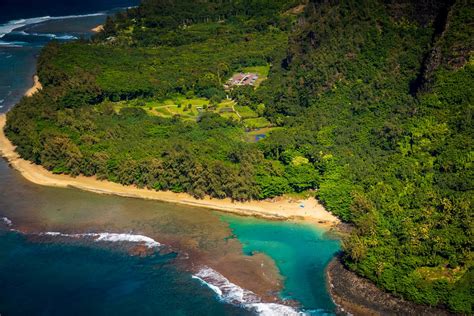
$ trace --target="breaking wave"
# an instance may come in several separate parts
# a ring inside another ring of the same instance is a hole
[[[1,25],[0,26],[0,38],[11,32],[16,29],[24,27],[28,25],[36,24],[52,20],[66,19],[77,18],[97,16],[106,15],[106,13],[94,13],[92,14],[78,15],[58,16],[54,17],[48,16],[31,18],[25,19],[13,20]]]
[[[23,36],[27,36],[46,37],[51,39],[66,40],[73,40],[78,39],[78,37],[73,35],[69,35],[65,34],[66,35],[60,35],[49,33],[31,33],[23,31],[17,33],[16,32],[11,34],[19,34]]]
[[[219,299],[225,302],[245,308],[264,316],[276,316],[281,315],[283,316],[304,315],[304,313],[300,312],[289,306],[273,303],[267,303],[261,302],[261,299],[253,292],[242,288],[231,282],[220,273],[208,267],[204,267],[200,271],[191,277],[198,280],[215,292]]]
[[[5,47],[16,48],[23,47],[23,45],[28,44],[25,42],[20,42],[16,41],[12,42],[8,42],[2,41],[0,39],[0,46]]]
[[[3,218],[0,218],[3,223],[8,226],[12,226],[12,222],[9,218],[5,217],[1,217]]]
[[[98,242],[126,242],[143,244],[150,248],[156,248],[161,246],[161,244],[153,239],[149,237],[141,235],[128,234],[116,233],[94,233],[72,234],[66,234],[58,232],[46,232],[38,234],[41,236],[56,236],[74,238],[91,238]]]
[[[11,33],[14,34],[17,29],[23,28],[27,26],[41,23],[52,20],[70,19],[75,18],[90,17],[97,16],[106,15],[106,13],[95,13],[91,14],[80,15],[58,16],[54,17],[48,16],[31,18],[25,19],[13,20],[6,23],[0,25],[0,39],[4,37],[6,35]],[[79,39],[75,36],[71,35],[60,35],[44,33],[28,33],[23,31],[19,31],[18,34],[25,36],[32,36],[47,37],[52,39],[63,40],[70,40]],[[0,46],[7,47],[21,47],[29,43],[14,41],[15,42],[2,41],[0,40]]]

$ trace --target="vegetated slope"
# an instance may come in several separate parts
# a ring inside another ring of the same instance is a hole
[[[128,99],[136,98],[143,102],[202,97],[218,102],[227,96],[222,83],[234,72],[250,66],[264,67],[280,60],[284,53],[290,26],[296,17],[284,14],[291,1],[270,2],[262,1],[230,1],[220,10],[218,21],[213,18],[175,21],[182,13],[183,2],[157,1],[145,1],[142,7],[130,10],[108,22],[107,30],[115,35],[100,35],[93,41],[62,44],[53,43],[44,49],[39,59],[38,73],[45,88],[32,98],[25,99],[9,113],[7,132],[21,155],[57,173],[95,175],[103,179],[155,189],[190,193],[197,197],[209,196],[242,200],[272,197],[287,192],[299,192],[316,187],[319,176],[316,166],[303,157],[289,156],[283,161],[264,157],[261,144],[248,143],[243,124],[204,110],[198,122],[183,121],[180,117],[166,118],[148,116],[144,108],[136,105],[142,102],[127,103]],[[252,107],[254,111],[262,112],[261,100],[253,88],[241,88],[228,93],[238,99],[239,105]],[[159,33],[180,40],[175,42],[148,39]],[[169,13],[147,8],[166,4]],[[114,106],[118,100],[128,105],[117,113]],[[213,1],[204,1],[203,4],[219,8]],[[196,5],[193,1],[185,1],[191,9]],[[169,21],[157,26],[153,21]],[[199,32],[200,40],[196,41],[194,35]],[[270,9],[261,11],[260,6]],[[179,30],[180,35],[171,35]]]
[[[441,34],[434,34],[433,20],[447,9],[442,2],[435,6],[418,8],[422,4],[413,2],[384,4],[378,1],[313,3],[307,6],[306,15],[296,33],[292,34],[287,57],[269,81],[266,104],[269,118],[286,126],[286,132],[270,137],[269,142],[289,144],[301,152],[308,150],[323,172],[318,196],[329,209],[357,227],[344,242],[345,262],[347,266],[387,290],[419,303],[446,306],[453,311],[472,313],[473,293],[472,241],[473,237],[472,203],[473,195],[473,128],[472,115],[474,100],[472,55],[474,32],[472,3],[459,1],[452,5]],[[431,69],[431,78],[415,97],[410,94],[411,86],[420,74],[420,69]],[[435,50],[436,58],[425,58]],[[409,12],[426,12],[417,15]]]
[[[269,197],[318,188],[317,195],[326,207],[344,220],[354,223],[356,229],[344,242],[345,263],[350,268],[373,281],[382,288],[416,302],[448,308],[457,312],[471,313],[473,296],[472,216],[473,180],[472,157],[473,63],[473,1],[308,1],[301,16],[289,14],[299,1],[183,1],[147,0],[141,6],[109,20],[104,32],[92,41],[61,45],[53,44],[44,50],[39,61],[39,75],[46,88],[32,98],[25,98],[8,115],[7,133],[22,156],[59,173],[94,175],[120,183],[193,194],[197,196],[231,197],[240,200]],[[115,102],[135,98],[145,101],[183,96],[222,99],[225,95],[221,81],[245,66],[263,66],[272,63],[268,80],[257,89],[236,89],[231,94],[240,105],[262,110],[275,127],[267,138],[256,143],[247,143],[241,122],[228,120],[214,113],[203,113],[198,122],[188,122],[176,117],[168,119],[150,116],[139,106],[124,107],[118,114],[114,109]]]

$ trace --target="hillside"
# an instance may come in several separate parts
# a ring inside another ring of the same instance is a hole
[[[287,57],[268,87],[267,112],[272,121],[282,121],[288,131],[278,139],[270,137],[269,141],[290,143],[298,152],[309,148],[322,173],[318,196],[330,211],[355,224],[356,230],[344,241],[345,261],[347,266],[389,291],[419,303],[447,306],[454,311],[469,312],[472,307],[472,213],[473,183],[472,154],[473,66],[471,58],[473,47],[473,7],[460,1],[447,8],[443,6],[419,8],[409,3],[385,6],[371,1],[360,4],[313,4],[308,7],[300,28],[291,37]],[[440,15],[446,15],[447,19],[437,33],[434,26]],[[418,81],[423,83],[413,92],[413,87]],[[271,91],[280,91],[276,96]]]
[[[44,49],[39,60],[38,73],[44,89],[32,97],[23,99],[8,115],[6,132],[22,156],[57,173],[91,175],[128,185],[190,193],[197,197],[230,197],[235,200],[263,199],[286,194],[315,194],[331,212],[354,225],[354,230],[344,241],[344,262],[347,267],[389,292],[418,303],[442,307],[458,313],[472,313],[474,273],[472,245],[473,159],[473,90],[474,8],[472,1],[249,1],[183,1],[147,0],[138,8],[129,10],[107,21],[104,31],[91,40],[59,45],[55,42]],[[234,74],[253,71],[262,77],[258,86],[241,86],[226,90],[224,83]]]

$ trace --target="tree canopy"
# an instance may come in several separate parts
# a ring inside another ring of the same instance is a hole
[[[41,52],[37,70],[45,89],[32,97],[23,99],[8,115],[6,132],[22,156],[57,173],[93,175],[124,184],[218,198],[230,197],[236,200],[262,199],[289,193],[311,192],[332,212],[356,227],[343,243],[345,265],[390,292],[419,303],[444,307],[459,313],[472,314],[474,275],[472,201],[474,196],[473,147],[474,64],[472,58],[474,44],[473,7],[469,1],[274,1],[262,0],[192,1],[146,0],[137,8],[128,10],[108,20],[104,31],[91,40],[65,44],[51,43]],[[271,122],[270,132],[259,142],[249,142],[243,122],[204,109],[195,122],[178,116],[166,118],[150,115],[143,103],[177,97],[183,98],[204,97],[213,104],[228,96],[234,99],[238,106],[264,116],[256,118]],[[271,64],[269,77],[256,89],[245,87],[226,92],[221,81],[244,67]]]

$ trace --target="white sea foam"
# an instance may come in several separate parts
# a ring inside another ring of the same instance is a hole
[[[300,312],[289,306],[273,303],[264,303],[256,294],[251,291],[244,289],[237,285],[231,282],[220,273],[208,267],[204,267],[191,277],[198,280],[203,284],[210,288],[221,300],[231,304],[240,306],[264,316],[283,316],[304,315],[304,313]]]
[[[282,315],[287,316],[300,315],[304,315],[304,313],[296,311],[294,308],[285,305],[272,303],[252,303],[254,304],[249,304],[248,306],[255,311],[260,315],[265,316],[269,316]]]
[[[59,36],[57,35],[53,38],[60,40],[74,40],[78,39],[78,37],[71,35],[63,35]]]
[[[12,226],[12,222],[9,218],[5,217],[1,217],[3,218],[0,218],[2,222],[3,222],[8,226]]]
[[[5,47],[14,47],[12,48],[18,47],[22,47],[23,44],[27,44],[23,42],[9,42],[1,41],[0,39],[0,46]]]
[[[43,233],[40,233],[40,235],[47,236],[57,236],[75,238],[91,238],[98,242],[102,241],[109,242],[123,242],[138,243],[146,245],[149,248],[156,248],[161,246],[161,244],[153,239],[149,237],[141,235],[128,234],[114,233],[95,233],[73,234],[66,234],[58,232],[47,232]]]
[[[103,241],[118,242],[123,241],[135,243],[144,243],[147,247],[152,248],[161,246],[161,244],[153,239],[149,237],[141,235],[126,234],[106,233],[102,233],[98,234],[91,234],[95,237],[96,235],[97,237],[96,241]]]
[[[16,33],[12,33],[15,34],[20,34],[24,36],[28,36],[45,37],[53,39],[66,40],[71,40],[78,39],[78,37],[77,36],[65,34],[66,35],[60,35],[49,33],[30,33],[23,31]]]
[[[105,13],[95,13],[91,14],[80,15],[58,16],[54,17],[48,16],[38,17],[25,19],[13,20],[1,25],[0,26],[0,38],[4,37],[7,34],[11,32],[16,29],[21,28],[26,26],[40,23],[51,20],[67,19],[76,18],[88,17],[106,15]]]

